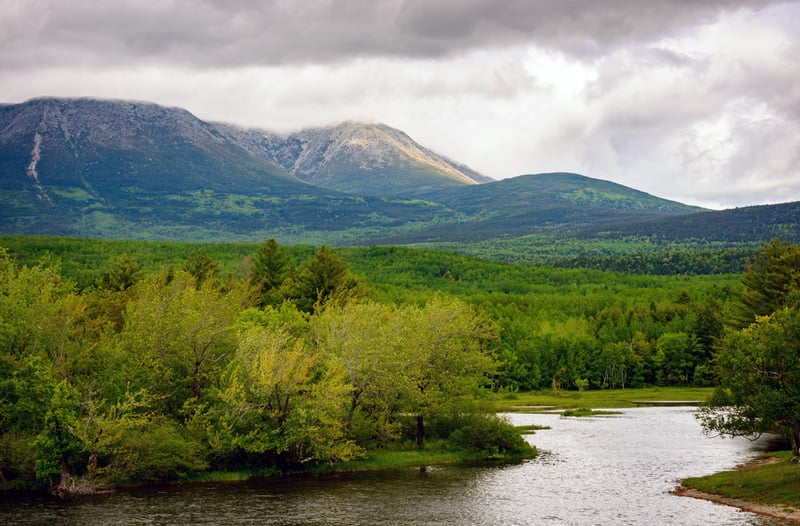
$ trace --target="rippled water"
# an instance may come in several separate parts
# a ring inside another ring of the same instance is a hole
[[[529,437],[544,453],[535,460],[497,466],[445,466],[377,473],[341,475],[226,484],[213,484],[141,489],[65,502],[44,498],[0,501],[0,524],[104,525],[108,524],[355,525],[396,524],[461,525],[712,525],[777,525],[785,523],[699,500],[669,494],[679,478],[705,474],[735,466],[763,450],[764,443],[704,437],[690,408],[625,409],[623,415],[585,418],[562,418],[556,415],[511,414],[514,423],[549,425],[553,428]]]

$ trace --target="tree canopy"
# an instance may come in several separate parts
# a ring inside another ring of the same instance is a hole
[[[795,460],[800,458],[800,247],[776,241],[766,246],[742,279],[745,286],[733,311],[731,326],[720,340],[714,358],[714,365],[719,384],[712,397],[699,414],[705,430],[730,435],[752,435],[767,432],[782,433],[790,438]]]
[[[79,480],[112,482],[176,480],[206,469],[298,470],[310,466],[357,458],[370,448],[395,446],[433,436],[445,439],[466,424],[452,420],[454,407],[492,429],[503,442],[478,440],[473,434],[462,432],[460,446],[530,452],[530,447],[508,423],[494,419],[467,402],[489,386],[494,369],[489,347],[498,337],[493,325],[468,304],[452,298],[436,298],[418,305],[376,304],[353,293],[357,285],[346,264],[324,246],[293,275],[283,278],[293,284],[279,304],[261,304],[249,279],[219,283],[217,262],[198,250],[179,271],[170,264],[153,273],[142,272],[132,256],[109,259],[108,268],[93,285],[78,290],[60,276],[59,267],[47,258],[32,266],[17,265],[3,249],[0,255],[0,486],[50,485],[55,492],[73,491]],[[416,421],[422,418],[440,425],[421,436]],[[276,243],[265,244],[280,253]]]

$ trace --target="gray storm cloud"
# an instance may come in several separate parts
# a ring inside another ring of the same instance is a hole
[[[576,171],[693,204],[719,207],[800,199],[800,0],[167,0],[162,2],[73,0],[0,0],[0,102],[19,102],[35,96],[87,96],[144,100],[187,108],[202,118],[285,131],[349,120],[381,121],[402,129],[427,146],[497,179],[535,172]]]
[[[260,1],[175,0],[167,2],[128,0],[105,2],[74,0],[68,2],[0,0],[3,20],[0,24],[0,61],[7,67],[47,66],[73,63],[156,62],[184,66],[225,67],[297,63],[322,63],[369,56],[440,57],[479,48],[530,42],[577,56],[595,56],[621,45],[660,38],[688,22],[711,21],[722,11],[745,7],[755,9],[770,4],[770,0],[620,0],[608,3],[595,0],[434,0],[360,0]]]

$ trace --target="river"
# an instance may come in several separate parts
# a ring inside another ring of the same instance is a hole
[[[702,433],[690,407],[625,408],[620,415],[572,418],[549,414],[509,414],[515,424],[549,425],[552,429],[539,431],[528,439],[543,452],[537,459],[511,464],[471,466],[435,466],[376,473],[362,473],[235,483],[142,488],[66,501],[42,497],[0,500],[0,524],[73,525],[217,524],[224,525],[573,525],[746,525],[773,526],[785,523],[699,500],[669,494],[677,479],[728,469],[753,457],[765,448],[765,441],[711,438]]]

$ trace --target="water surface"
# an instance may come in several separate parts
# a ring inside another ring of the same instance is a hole
[[[544,453],[537,459],[513,464],[472,466],[432,466],[423,471],[411,468],[388,472],[351,474],[249,482],[138,489],[64,502],[47,498],[0,501],[0,524],[105,525],[109,524],[336,525],[416,524],[429,525],[701,525],[745,525],[772,526],[786,523],[699,500],[670,495],[677,479],[728,469],[753,457],[765,448],[765,443],[704,437],[690,407],[624,409],[621,416],[564,418],[557,415],[517,414],[508,416],[517,424],[539,424],[553,427],[528,437]]]

